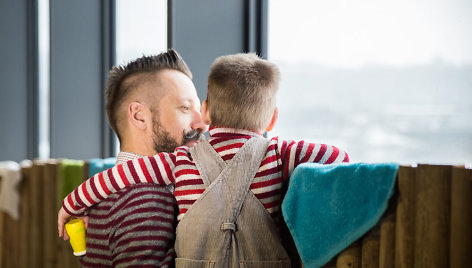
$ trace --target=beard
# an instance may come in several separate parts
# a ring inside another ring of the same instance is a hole
[[[153,139],[153,143],[154,149],[157,153],[162,152],[174,152],[175,148],[186,144],[191,141],[198,141],[202,135],[201,130],[183,130],[182,137],[182,145],[177,140],[172,137],[168,131],[166,131],[159,121],[153,119],[153,130],[154,134]]]

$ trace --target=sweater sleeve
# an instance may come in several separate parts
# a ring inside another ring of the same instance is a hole
[[[95,175],[80,185],[72,192],[63,199],[62,206],[67,213],[74,216],[81,216],[85,210],[98,203],[106,199],[109,195],[118,191],[130,185],[138,183],[153,183],[161,185],[168,185],[175,182],[173,171],[175,167],[176,157],[176,152],[172,153],[160,153],[151,157],[145,157],[128,161],[122,165],[118,165]]]
[[[279,160],[283,170],[283,178],[284,180],[288,179],[292,172],[299,164],[313,162],[311,163],[330,164],[345,162],[349,162],[349,156],[345,151],[334,146],[323,144],[311,143],[301,140],[302,141],[283,140],[276,137],[272,139],[277,142],[277,153],[279,156]]]

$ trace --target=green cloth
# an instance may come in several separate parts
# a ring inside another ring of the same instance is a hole
[[[58,173],[58,200],[62,206],[62,200],[70,193],[82,183],[84,178],[84,160],[77,160],[63,159],[60,163]]]

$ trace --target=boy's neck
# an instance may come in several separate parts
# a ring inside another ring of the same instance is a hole
[[[255,131],[257,130],[251,130],[239,128],[230,127],[218,126],[210,125],[209,130],[212,131],[214,129],[221,128],[226,129],[230,132],[250,132],[255,133],[261,136],[263,136],[263,133],[266,131],[264,130]]]

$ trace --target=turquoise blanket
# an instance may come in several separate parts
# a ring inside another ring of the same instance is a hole
[[[353,242],[358,239],[377,223],[388,205],[388,200],[392,194],[398,170],[398,164],[390,163],[369,164],[365,163],[323,165],[310,163],[299,165],[292,174],[287,192],[282,205],[283,216],[292,235],[304,267],[320,267],[326,263]]]
[[[107,158],[103,159],[99,158],[94,158],[89,160],[89,177],[91,177],[98,173],[108,169],[114,167],[116,162],[116,158],[112,157],[111,158]]]

